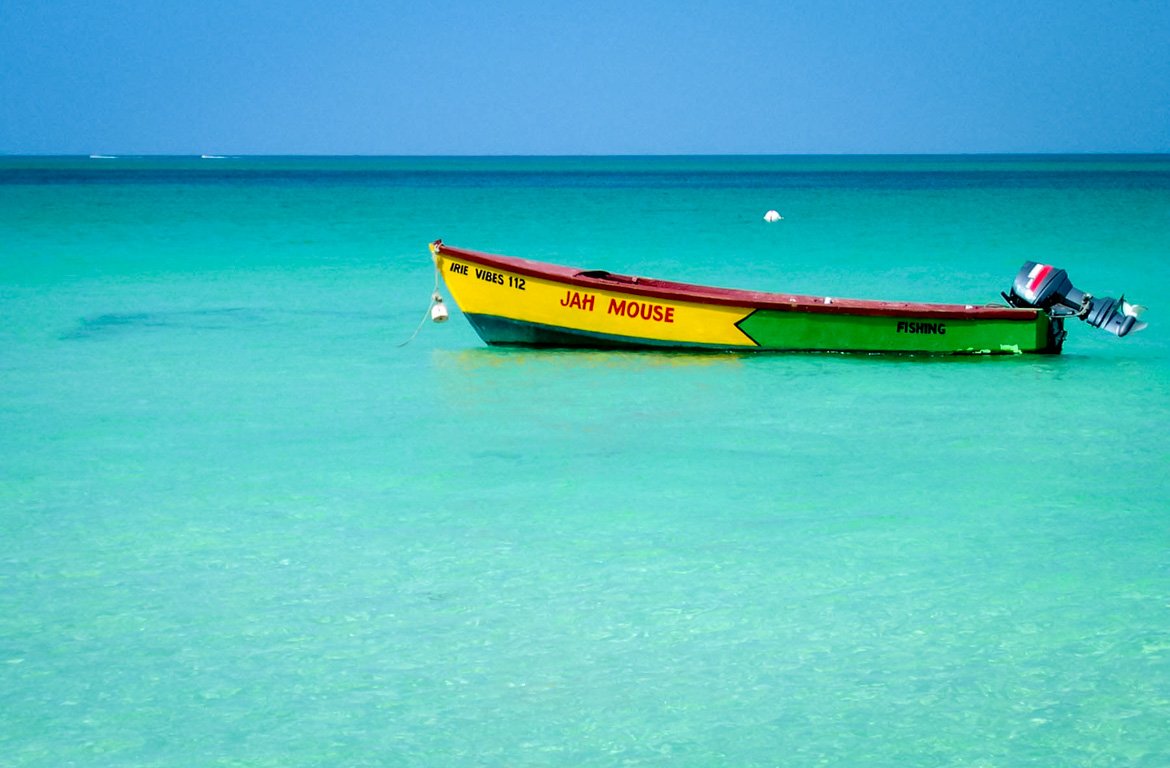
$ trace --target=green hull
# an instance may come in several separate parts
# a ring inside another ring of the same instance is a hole
[[[925,322],[920,317],[870,316],[819,314],[761,309],[754,312],[736,325],[763,350],[809,350],[946,354],[987,354],[1060,351],[1059,339],[1048,316],[1041,313],[1023,320],[987,319],[953,319]]]

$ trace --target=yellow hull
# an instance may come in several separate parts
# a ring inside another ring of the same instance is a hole
[[[707,305],[660,298],[646,299],[614,291],[577,289],[559,282],[486,267],[463,259],[436,254],[436,264],[455,302],[465,314],[476,316],[499,316],[552,328],[565,328],[606,337],[622,337],[677,344],[751,348],[757,346],[735,326],[751,312],[743,308]]]

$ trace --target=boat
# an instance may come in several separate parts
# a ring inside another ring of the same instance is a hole
[[[616,348],[672,350],[892,353],[940,355],[1059,354],[1067,333],[1063,321],[1075,317],[1122,337],[1147,325],[1138,319],[1142,308],[1120,299],[1096,298],[1075,288],[1064,270],[1029,260],[1020,270],[1009,292],[1002,293],[1003,304],[940,304],[834,298],[711,287],[614,273],[599,269],[583,269],[453,247],[437,239],[429,245],[437,273],[432,318],[446,319],[438,284],[440,275],[452,299],[486,345],[501,346],[610,349]]]

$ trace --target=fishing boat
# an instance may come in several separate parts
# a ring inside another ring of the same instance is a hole
[[[1122,337],[1146,326],[1138,318],[1141,308],[1119,299],[1095,298],[1073,287],[1064,270],[1035,262],[1024,263],[1009,292],[1001,294],[1005,304],[940,304],[850,299],[710,287],[559,265],[453,247],[438,240],[430,244],[434,264],[455,303],[486,344],[504,346],[738,351],[900,353],[941,355],[980,354],[1060,353],[1065,337],[1064,320],[1075,317]],[[446,315],[437,289],[433,307]]]

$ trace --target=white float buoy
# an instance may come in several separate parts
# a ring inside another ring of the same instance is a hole
[[[448,311],[443,303],[442,298],[436,293],[433,297],[433,304],[430,312],[431,320],[436,323],[440,323],[445,322],[448,318]]]
[[[776,210],[770,210],[765,213],[764,218],[765,221],[771,223],[779,221],[783,218]]]

